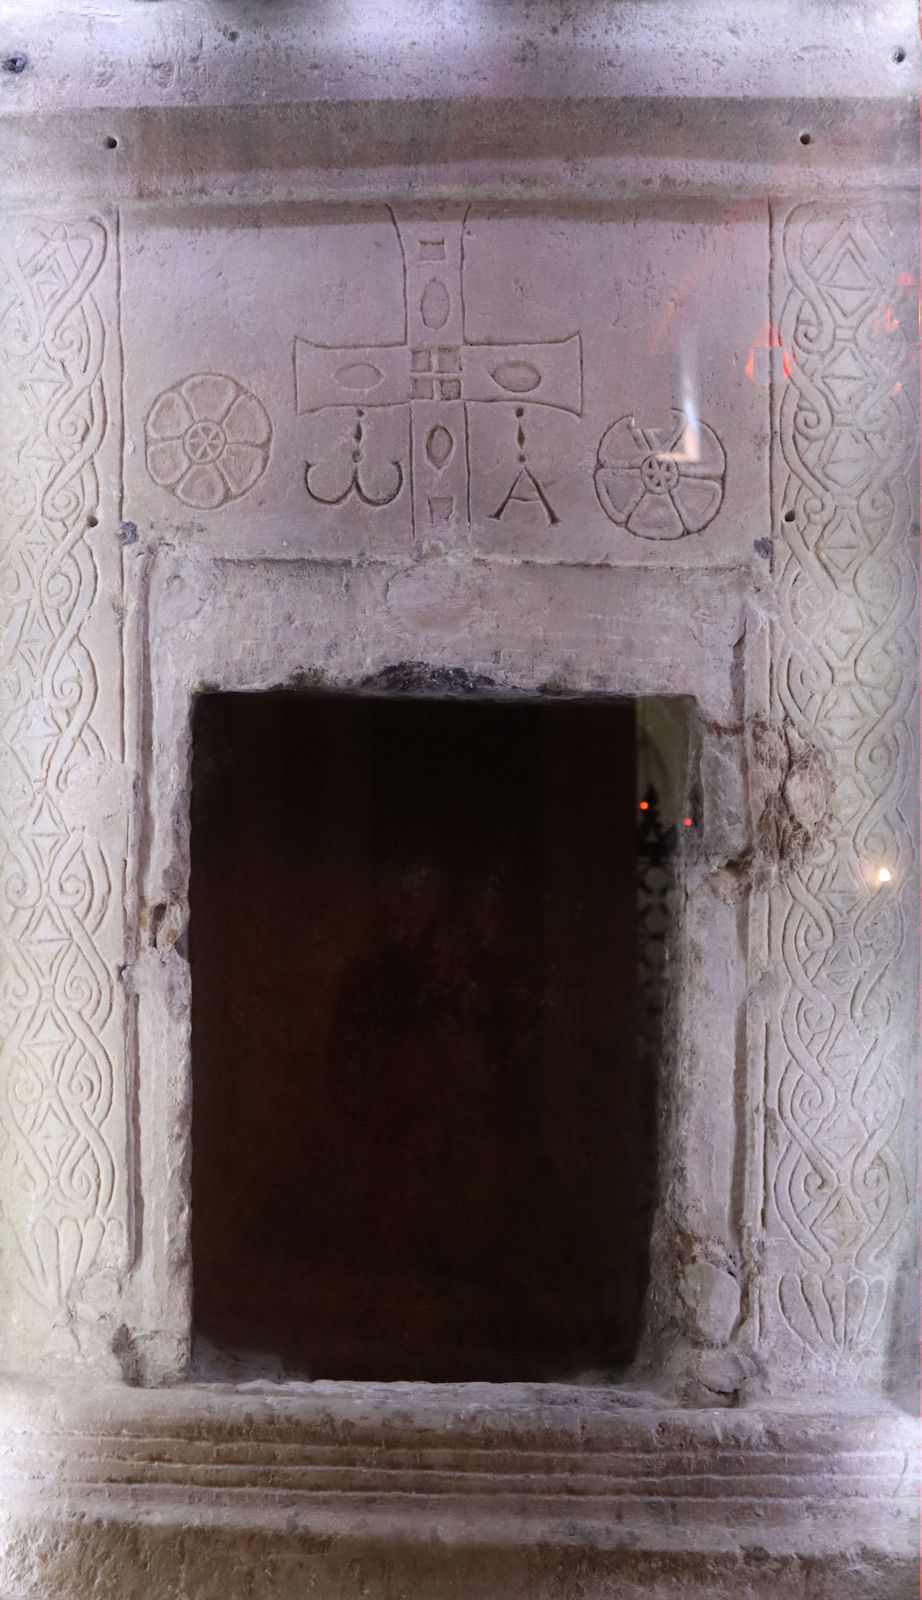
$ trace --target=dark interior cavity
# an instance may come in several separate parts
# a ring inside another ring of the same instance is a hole
[[[636,1350],[646,1278],[654,1158],[652,1073],[638,1042],[637,710],[626,701],[302,693],[203,695],[194,713],[190,954],[192,969],[194,1323],[199,1364],[219,1374],[386,1380],[552,1380],[623,1368]]]

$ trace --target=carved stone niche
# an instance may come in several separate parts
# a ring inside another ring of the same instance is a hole
[[[0,376],[3,384],[2,1049],[0,1053],[0,1342],[2,1354],[0,1589],[17,1600],[197,1596],[632,1596],[887,1597],[915,1594],[914,1022],[916,985],[915,620],[915,16],[903,1],[831,15],[821,3],[586,8],[362,7],[289,8],[165,0],[117,15],[43,1],[4,9]],[[679,854],[651,1277],[639,1356],[630,1374],[575,1383],[201,1382],[191,1369],[189,836],[192,709],[204,690],[355,689],[403,662],[424,662],[431,683],[490,683],[498,693],[691,699],[697,822]]]

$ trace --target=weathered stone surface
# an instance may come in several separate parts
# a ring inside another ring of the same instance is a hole
[[[4,1505],[0,1589],[17,1597],[427,1594],[896,1596],[914,1591],[911,1398],[917,1359],[913,1222],[916,950],[915,569],[916,20],[910,6],[757,5],[596,7],[302,6],[167,0],[112,9],[39,3],[6,6],[0,27],[5,219],[0,258],[3,629],[0,1139],[0,1352],[22,1378],[0,1417]],[[444,681],[557,692],[691,696],[696,827],[682,843],[651,1284],[636,1388],[497,1390],[223,1388],[188,1383],[192,1284],[188,1245],[190,1098],[188,923],[190,710],[199,690],[385,684],[409,661]]]
[[[851,1408],[804,1414],[778,1407],[678,1413],[642,1389],[618,1394],[553,1386],[293,1384],[282,1397],[258,1382],[242,1390],[98,1391],[92,1399],[49,1399],[36,1391],[4,1405],[7,1429],[2,1466],[5,1515],[0,1530],[0,1556],[7,1591],[25,1599],[136,1594],[158,1600],[178,1594],[218,1600],[230,1582],[249,1595],[351,1594],[534,1593],[556,1600],[577,1586],[599,1596],[646,1593],[769,1597],[782,1579],[795,1595],[873,1599],[910,1594],[916,1555],[911,1516],[915,1424],[888,1408],[872,1418]]]

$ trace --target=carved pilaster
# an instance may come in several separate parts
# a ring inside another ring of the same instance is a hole
[[[0,1231],[5,1359],[36,1363],[88,1353],[113,1311],[129,1250],[126,1050],[124,1008],[117,974],[122,955],[126,805],[122,778],[123,698],[117,506],[119,403],[116,236],[110,223],[98,217],[76,221],[17,215],[6,218],[0,248],[0,502],[2,506],[2,692],[0,744],[3,861],[0,882],[2,961],[0,1076]]]
[[[772,832],[776,875],[754,954],[758,978],[771,998],[761,1018],[765,1101],[763,1344],[769,1354],[792,1338],[802,1381],[814,1382],[818,1367],[841,1382],[885,1380],[896,1351],[910,1174],[907,1157],[908,1105],[916,1075],[914,941],[916,924],[914,698],[918,593],[911,534],[915,440],[912,309],[916,271],[913,256],[882,206],[804,205],[776,227],[773,261],[775,320],[784,354],[774,389],[773,492],[778,535],[770,671],[760,754],[784,779],[772,807],[755,818],[763,839]]]

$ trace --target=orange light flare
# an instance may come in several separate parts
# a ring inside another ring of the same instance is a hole
[[[772,377],[790,379],[792,363],[789,353],[784,346],[780,334],[770,321],[759,332],[749,350],[748,357],[743,370],[750,381],[756,386],[767,387]],[[768,354],[780,350],[780,357]]]
[[[687,828],[694,826],[694,819],[690,817],[684,817],[683,820],[683,826]]]
[[[888,304],[876,309],[871,325],[871,331],[874,336],[884,334],[888,335],[898,332],[902,326],[900,318],[894,314],[894,308]]]
[[[901,354],[900,365],[912,361],[914,354],[913,343],[908,331],[912,325],[914,315],[918,321],[919,309],[919,286],[915,277],[909,272],[900,272],[895,279],[890,303],[879,305],[875,310],[871,323],[871,335],[876,338],[883,338],[901,334],[905,341]],[[890,393],[899,394],[903,388],[903,382],[899,378],[893,383]]]

